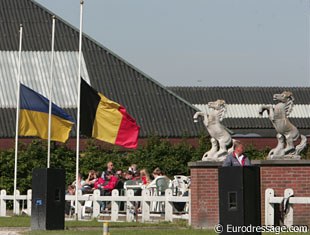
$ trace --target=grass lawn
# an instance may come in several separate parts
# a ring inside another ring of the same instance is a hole
[[[165,222],[155,223],[131,223],[125,222],[113,223],[109,223],[110,235],[201,235],[216,234],[211,230],[195,230],[188,227],[184,221],[180,221],[172,223]],[[0,231],[2,227],[21,227],[25,228],[25,231],[19,232],[26,235],[39,235],[43,234],[60,235],[103,235],[103,223],[95,220],[89,221],[65,221],[65,230],[57,231],[29,231],[30,223],[30,217],[24,216],[15,216],[13,217],[0,217]]]
[[[134,223],[136,222],[129,223],[127,222],[109,223],[110,235],[217,235],[213,230],[193,229],[187,226],[185,221],[177,221],[173,223],[166,222],[154,223]],[[0,217],[0,232],[2,227],[12,227],[19,228],[18,231],[25,235],[39,235],[43,234],[60,235],[103,235],[103,222],[99,222],[95,220],[89,221],[65,221],[65,230],[47,231],[30,231],[30,217],[24,216],[15,216],[13,217]],[[310,232],[306,233],[281,233],[284,235],[310,235]],[[274,235],[274,233],[263,233],[263,235]]]
[[[168,229],[170,228],[162,229],[146,229],[136,228],[130,227],[132,228],[122,228],[124,229],[116,228],[110,228],[110,235],[210,235],[216,234],[211,231],[204,230],[182,229]],[[98,229],[94,230],[90,229],[83,230],[85,231],[77,230],[53,231],[32,231],[24,233],[22,234],[37,235],[43,234],[60,235],[101,235],[103,234],[103,230]]]

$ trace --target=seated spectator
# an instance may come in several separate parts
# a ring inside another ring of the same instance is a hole
[[[133,180],[133,172],[131,171],[127,171],[124,175],[123,177],[125,181],[129,180]]]
[[[85,182],[82,178],[82,176],[80,172],[78,175],[78,190],[81,190],[83,186],[85,183]],[[72,184],[72,186],[76,187],[75,184],[76,186],[76,182],[75,180]]]
[[[114,166],[112,161],[109,161],[107,164],[107,168],[106,170],[102,172],[101,178],[102,178],[106,181],[108,181],[107,177],[105,176],[107,172],[112,172],[110,173],[115,174]]]
[[[86,180],[85,179],[85,183],[82,188],[82,193],[92,193],[92,190],[94,186],[95,181],[96,183],[97,177],[96,172],[94,170],[90,170],[88,174],[88,176]]]
[[[150,182],[151,183],[147,185],[147,188],[152,188],[156,187],[156,178],[164,176],[168,179],[168,177],[164,175],[164,174],[158,166],[157,168],[155,168],[152,174],[154,179],[154,180]]]
[[[100,187],[101,191],[101,194],[104,195],[111,195],[112,190],[115,188],[118,181],[118,179],[115,175],[110,172],[106,172],[105,176],[107,177],[108,181],[109,182],[105,185]]]
[[[137,168],[137,164],[133,164],[129,167],[128,172],[132,172],[133,177],[132,180],[136,180],[140,179],[140,172]]]
[[[100,176],[100,172],[96,172],[96,181],[94,183],[93,190],[98,189],[105,185],[106,183],[104,179]]]
[[[65,204],[65,213],[66,215],[70,215],[72,212],[74,208],[71,204],[71,201],[66,201]],[[75,195],[75,186],[71,185],[69,185],[66,192],[66,195]]]
[[[73,185],[69,185],[67,189],[67,190],[66,194],[69,195],[75,195],[75,187]]]
[[[140,169],[140,178],[142,181],[143,185],[147,185],[151,182],[150,177],[146,169],[142,169],[141,171]]]
[[[119,180],[123,178],[123,171],[121,170],[117,170],[115,174],[116,178],[117,176]]]

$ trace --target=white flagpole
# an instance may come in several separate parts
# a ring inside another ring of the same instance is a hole
[[[16,201],[17,180],[17,166],[18,146],[18,142],[19,126],[19,122],[20,102],[20,84],[21,64],[21,59],[22,39],[22,35],[23,27],[21,23],[19,33],[20,33],[19,46],[18,68],[17,81],[17,89],[16,98],[17,102],[16,107],[16,125],[15,144],[15,153],[14,172],[14,193],[13,210],[13,214],[17,214]]]
[[[55,16],[53,16],[52,21],[52,35],[51,54],[51,59],[50,72],[49,91],[49,107],[48,126],[48,144],[47,163],[47,168],[50,168],[50,155],[51,137],[51,121],[52,107],[52,103],[53,79],[53,71],[54,53],[54,47],[55,29]]]
[[[77,128],[76,133],[77,137],[76,150],[76,171],[75,196],[76,194],[75,203],[75,215],[77,220],[78,200],[78,194],[77,196],[78,190],[78,185],[79,165],[79,153],[80,129],[80,99],[81,93],[80,89],[81,83],[81,68],[82,48],[82,38],[83,14],[83,5],[84,1],[82,0],[80,2],[80,26],[79,45],[79,49],[78,68],[78,93],[77,112]]]

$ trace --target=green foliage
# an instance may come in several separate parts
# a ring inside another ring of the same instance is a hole
[[[148,139],[146,144],[135,150],[122,151],[118,148],[107,150],[97,145],[95,141],[91,140],[88,141],[86,149],[80,153],[79,162],[79,170],[86,179],[89,170],[93,169],[102,172],[106,167],[107,161],[113,161],[116,169],[127,170],[130,165],[134,163],[138,165],[140,169],[145,168],[150,173],[158,166],[170,177],[178,174],[189,175],[188,162],[199,161],[204,153],[210,148],[210,139],[203,133],[199,139],[198,146],[192,146],[188,141],[186,137],[177,143],[173,143],[166,139],[161,139],[157,136],[153,136]],[[32,171],[35,168],[45,168],[47,165],[47,150],[46,141],[34,140],[30,145],[20,144],[18,154],[17,187],[23,195],[31,187]],[[51,157],[50,162],[52,168],[58,168],[65,169],[66,173],[66,183],[69,184],[75,180],[76,166],[76,153],[65,145],[53,143],[51,150]],[[14,167],[14,149],[8,149],[10,150],[0,151],[0,189],[6,189],[9,195],[13,193]],[[246,146],[246,154],[252,159],[265,159],[271,149],[257,150],[251,145]],[[303,153],[302,159],[310,159],[310,148],[308,147]]]
[[[258,151],[253,145],[247,145],[245,151],[246,156],[247,156],[252,160],[262,160],[266,159],[266,157],[268,154],[270,150],[270,148],[266,148]]]

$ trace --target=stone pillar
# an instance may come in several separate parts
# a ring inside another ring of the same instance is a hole
[[[191,216],[192,226],[198,228],[213,228],[219,221],[219,206],[218,183],[218,168],[221,167],[221,163],[213,162],[199,161],[189,163],[191,174]],[[252,164],[260,166],[261,180],[261,212],[262,224],[264,224],[264,209],[265,191],[268,187],[274,189],[276,196],[283,196],[285,188],[293,188],[295,197],[310,197],[310,160],[253,160]],[[310,226],[310,205],[300,204],[294,204],[294,225],[306,225]]]
[[[216,224],[218,224],[219,218],[219,211],[218,207],[219,203],[218,188],[218,167],[221,166],[221,163],[213,162],[200,161],[198,162],[194,162],[188,163],[191,171],[191,223],[193,227],[211,228]]]

